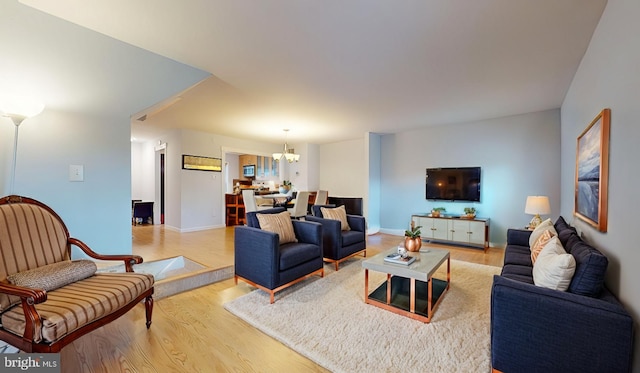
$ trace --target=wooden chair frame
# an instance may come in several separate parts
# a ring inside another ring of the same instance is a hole
[[[42,321],[35,307],[36,304],[42,303],[47,300],[47,292],[41,289],[28,288],[0,282],[0,292],[20,297],[26,323],[24,333],[22,337],[0,328],[0,339],[26,352],[55,353],[82,336],[117,319],[143,300],[145,304],[146,320],[146,327],[150,329],[153,309],[153,296],[154,289],[153,286],[123,307],[111,313],[93,321],[51,343],[43,342],[38,343],[34,342],[36,330],[42,327]],[[59,215],[46,205],[34,199],[15,195],[0,198],[0,204],[23,203],[34,204],[48,211],[62,224],[67,240],[67,251],[70,258],[72,244],[77,247],[90,257],[98,260],[115,261],[123,261],[127,272],[133,272],[133,265],[143,263],[143,258],[136,255],[105,255],[99,254],[90,249],[84,242],[69,236],[69,231]]]

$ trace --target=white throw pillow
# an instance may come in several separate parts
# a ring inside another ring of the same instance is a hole
[[[566,291],[568,288],[575,271],[576,265],[574,257],[565,251],[557,236],[553,236],[540,252],[533,267],[533,279],[535,285],[555,290]]]
[[[557,236],[557,232],[554,227],[553,223],[550,218],[548,218],[538,225],[532,232],[529,239],[529,246],[530,248],[534,246],[534,244],[541,234],[546,230],[550,230],[553,236]]]

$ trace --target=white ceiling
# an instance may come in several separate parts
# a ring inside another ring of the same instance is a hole
[[[211,73],[212,77],[180,95],[182,100],[172,100],[148,111],[148,118],[145,122],[133,121],[133,136],[154,136],[159,129],[180,127],[257,140],[281,142],[284,136],[282,129],[289,128],[289,142],[324,143],[359,138],[366,132],[391,133],[432,125],[457,123],[551,109],[560,106],[606,4],[606,0],[317,0],[275,0],[253,1],[214,0],[20,0],[24,4],[125,42]]]

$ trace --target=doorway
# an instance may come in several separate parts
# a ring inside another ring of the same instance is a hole
[[[159,199],[160,207],[160,224],[164,224],[164,216],[165,184],[165,154],[161,152],[160,157],[160,201]]]
[[[155,147],[156,158],[156,179],[155,183],[156,187],[156,192],[155,192],[157,204],[156,210],[154,213],[160,219],[155,220],[160,222],[160,224],[165,224],[165,206],[166,184],[166,143],[163,143]]]

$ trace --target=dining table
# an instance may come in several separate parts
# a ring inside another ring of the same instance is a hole
[[[267,194],[263,195],[256,195],[256,204],[259,206],[263,206],[270,205],[274,207],[287,207],[287,208],[291,207],[295,204],[295,200],[292,195],[284,194]]]

